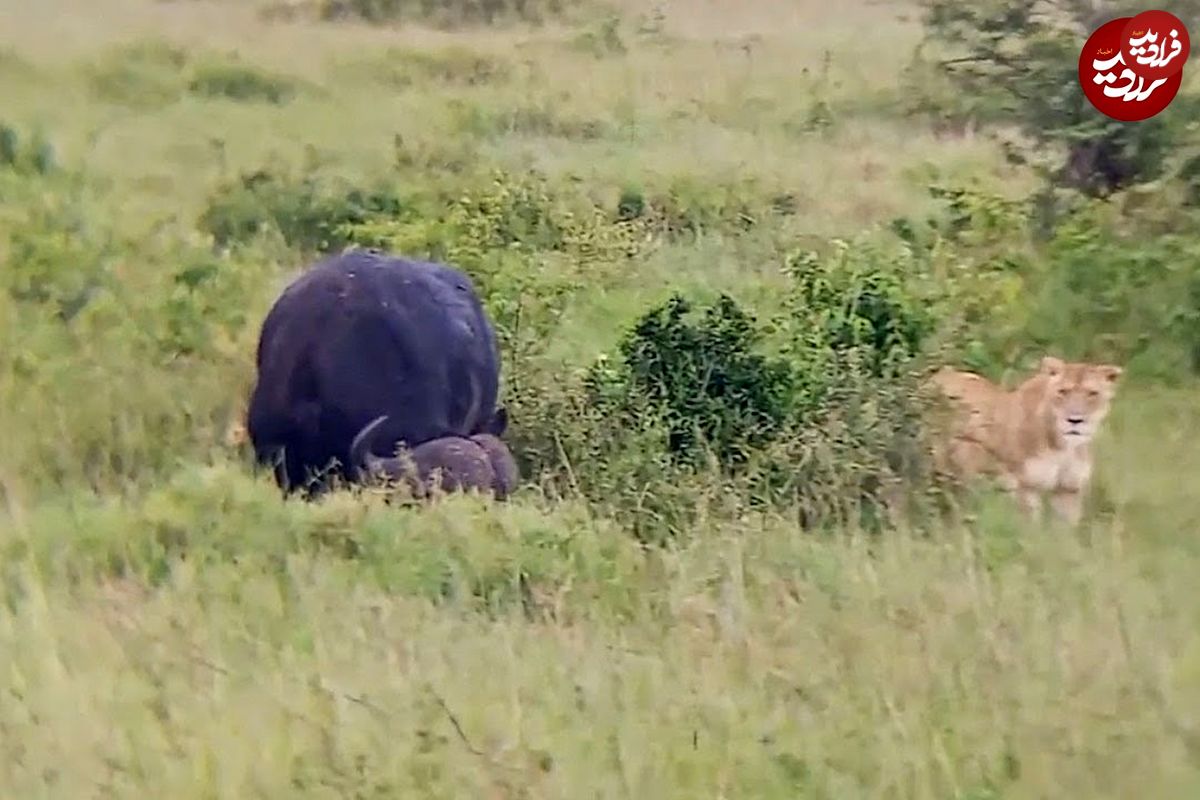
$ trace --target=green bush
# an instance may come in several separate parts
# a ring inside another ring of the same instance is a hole
[[[667,427],[667,450],[698,464],[702,446],[724,464],[744,462],[748,451],[767,441],[785,421],[789,409],[791,373],[785,361],[768,359],[755,351],[761,337],[752,319],[729,296],[723,296],[696,319],[687,319],[692,306],[678,294],[659,307],[650,310],[633,327],[620,345],[621,360],[627,374],[628,389],[662,415]],[[602,392],[601,377],[593,373],[593,391]]]
[[[213,62],[198,64],[192,71],[187,86],[190,93],[203,97],[218,97],[240,102],[264,102],[278,105],[286,102],[298,93],[300,85],[296,80],[255,67],[234,62]]]
[[[389,47],[380,54],[339,64],[338,69],[350,79],[367,81],[394,89],[403,89],[435,83],[450,86],[481,86],[505,82],[512,76],[513,68],[509,61],[493,55],[483,54],[462,46],[450,46],[426,51],[409,48]]]
[[[98,97],[112,103],[138,108],[155,108],[165,106],[178,100],[186,90],[185,72],[189,61],[187,52],[167,43],[156,40],[138,40],[112,48],[88,67],[91,89]]]
[[[481,24],[492,25],[510,21],[539,23],[559,17],[584,5],[583,0],[315,0],[311,6],[321,19],[330,20],[359,19],[373,24],[419,22],[446,28]]]
[[[189,94],[207,98],[220,97],[241,102],[285,103],[295,96],[303,86],[301,81],[251,65],[240,63],[235,57],[212,55],[197,56],[167,43],[155,40],[139,40],[112,48],[99,59],[87,67],[91,89],[98,97],[112,103],[143,109],[165,107]]]
[[[1009,369],[1022,369],[1048,351],[1079,359],[1113,360],[1144,376],[1166,379],[1197,371],[1197,288],[1200,284],[1200,242],[1194,234],[1195,214],[1179,210],[1170,195],[1141,208],[1136,197],[1122,197],[1118,203],[1096,201],[1070,206],[1050,233],[1043,236],[1038,198],[1012,202],[977,190],[934,188],[931,193],[944,201],[944,209],[927,221],[896,220],[892,227],[912,248],[930,278],[946,331],[958,335],[954,355],[970,368],[995,376]]]
[[[25,139],[18,129],[0,121],[0,170],[6,170],[18,173],[32,173],[42,175],[55,171],[57,164],[56,154],[53,145],[42,131],[36,130]]]
[[[563,375],[561,368],[509,395],[516,441],[529,469],[563,494],[579,492],[616,515],[641,536],[656,540],[676,534],[699,514],[724,513],[763,503],[801,509],[809,526],[850,518],[877,524],[903,485],[916,487],[930,481],[921,413],[924,401],[919,386],[923,353],[936,321],[916,281],[905,280],[906,270],[920,267],[918,260],[894,263],[890,254],[857,244],[824,259],[801,253],[789,260],[792,291],[781,311],[762,324],[727,295],[702,308],[678,296],[648,310],[630,327],[614,355],[605,355],[585,371]]]
[[[599,119],[574,116],[564,112],[548,102],[532,103],[528,102],[509,108],[496,108],[454,99],[450,105],[454,118],[454,130],[482,138],[505,136],[528,136],[554,138],[576,141],[593,141],[611,134],[611,124]]]
[[[313,175],[295,176],[286,171],[265,169],[242,175],[219,186],[210,198],[198,221],[199,228],[212,236],[216,244],[223,247],[252,241],[268,228],[277,231],[288,245],[309,252],[327,252],[340,249],[354,239],[347,227],[378,219],[404,219],[411,213],[411,206],[390,188],[362,189],[323,181]]]
[[[120,231],[121,220],[101,212],[106,188],[66,169],[46,174],[0,169],[0,252],[5,253],[5,267],[0,272],[0,316],[6,336],[0,351],[0,427],[7,433],[0,472],[19,476],[31,494],[67,487],[108,490],[146,484],[181,458],[203,459],[223,434],[229,415],[240,399],[230,389],[230,379],[252,365],[251,303],[272,280],[255,255],[242,260],[213,254],[209,249],[178,237],[132,237]]]
[[[1025,334],[1032,346],[1055,347],[1075,357],[1114,360],[1145,376],[1171,380],[1188,373],[1200,374],[1200,240],[1193,234],[1169,233],[1147,236],[1142,231],[1121,231],[1111,210],[1095,204],[1073,214],[1046,248],[1044,267],[1032,278]]]

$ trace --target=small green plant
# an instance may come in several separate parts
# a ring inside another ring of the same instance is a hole
[[[159,40],[138,40],[112,48],[88,67],[89,81],[92,91],[100,98],[112,103],[137,108],[155,108],[165,106],[178,100],[186,90],[185,72],[189,63],[189,55],[179,48]]]
[[[221,185],[210,198],[207,207],[198,220],[199,228],[211,235],[218,246],[249,242],[266,229],[276,229],[288,245],[308,251],[327,252],[339,249],[354,240],[347,227],[378,219],[403,219],[412,209],[406,200],[385,186],[369,189],[332,185],[312,175],[296,176],[283,170],[265,169],[242,175]]]
[[[235,62],[213,62],[198,64],[192,71],[187,86],[189,92],[197,96],[213,98],[218,97],[240,102],[263,102],[277,105],[285,103],[294,97],[299,91],[299,83],[293,79],[266,71],[260,68]]]
[[[365,80],[393,89],[401,90],[426,87],[431,84],[451,86],[478,86],[504,83],[512,77],[513,67],[509,60],[493,55],[480,53],[461,46],[451,46],[427,50],[421,49],[390,47],[379,54],[339,64],[338,70],[355,80]]]
[[[621,34],[621,18],[613,13],[605,17],[593,26],[577,35],[573,42],[574,47],[589,53],[598,58],[602,58],[626,54],[628,48]]]
[[[0,121],[0,169],[7,169],[20,173],[46,175],[56,170],[57,164],[56,152],[49,138],[40,130],[36,130],[27,137],[23,137],[17,128]]]
[[[723,295],[696,318],[691,318],[692,305],[678,294],[659,307],[650,310],[633,327],[619,347],[630,388],[662,415],[668,428],[667,450],[697,464],[702,448],[713,453],[720,463],[728,465],[744,462],[748,450],[761,445],[777,431],[788,415],[791,387],[789,365],[755,352],[761,337],[752,318],[729,297]]]
[[[508,22],[539,23],[562,16],[585,4],[579,0],[442,0],[438,3],[431,0],[314,0],[311,6],[319,18],[326,20],[356,19],[375,24],[389,24],[411,22],[420,22],[446,28],[477,25],[496,25]]]

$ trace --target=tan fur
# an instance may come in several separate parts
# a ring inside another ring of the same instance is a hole
[[[981,475],[997,476],[1003,488],[1015,495],[1022,508],[1034,519],[1040,516],[1043,498],[1048,496],[1056,515],[1074,525],[1081,519],[1083,496],[1092,474],[1091,441],[1108,412],[1122,369],[1114,365],[1065,361],[1051,356],[1043,358],[1038,372],[1010,392],[977,374],[944,368],[934,375],[931,382],[951,401],[956,410],[949,435],[935,450],[935,465],[966,480]]]

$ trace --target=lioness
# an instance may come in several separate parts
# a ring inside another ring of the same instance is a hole
[[[1048,494],[1054,513],[1074,526],[1082,516],[1082,498],[1092,473],[1091,441],[1107,413],[1123,368],[1106,364],[1067,361],[1048,355],[1041,360],[1039,371],[1010,392],[976,374],[943,367],[931,380],[957,408],[949,439],[941,444],[934,456],[938,467],[967,479],[981,474],[997,476],[1003,489],[1015,495],[1021,507],[1034,521],[1040,517],[1043,497]]]

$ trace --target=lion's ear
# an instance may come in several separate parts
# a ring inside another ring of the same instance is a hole
[[[1112,365],[1102,365],[1100,368],[1100,373],[1108,382],[1113,383],[1123,374],[1123,367]]]
[[[1065,365],[1061,359],[1053,356],[1044,356],[1040,363],[1040,372],[1051,377],[1057,377],[1063,370]]]

